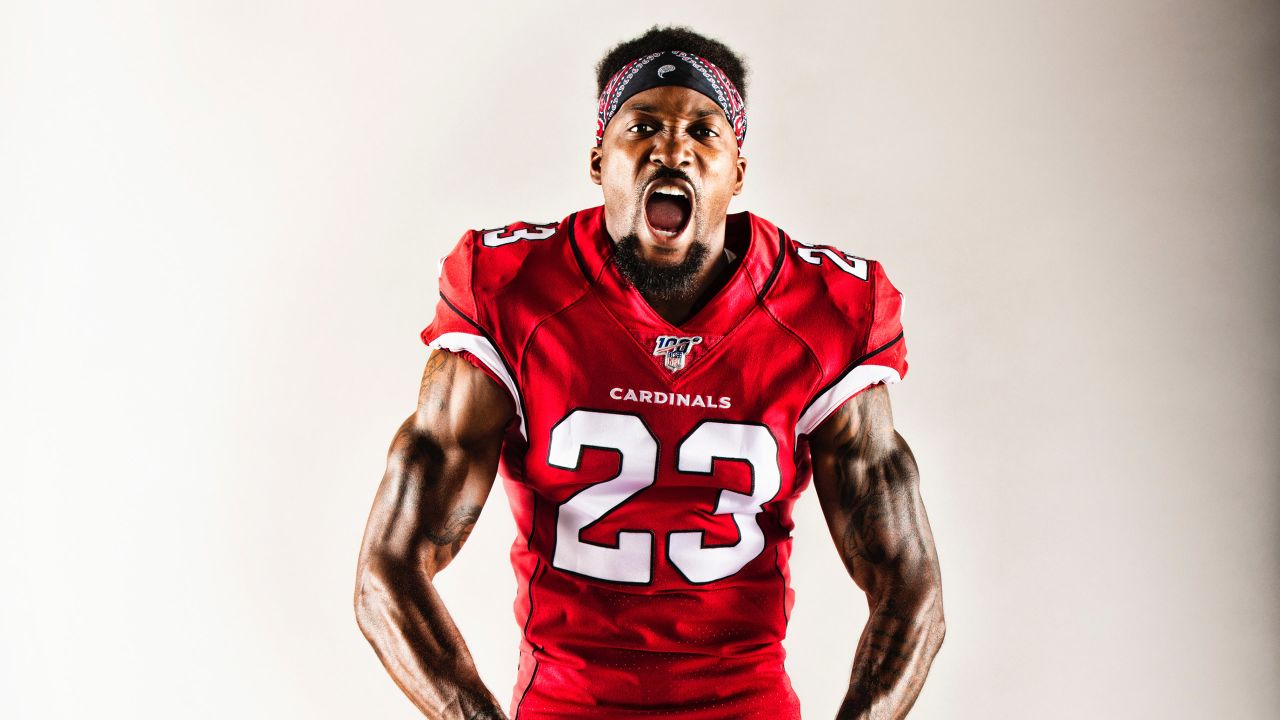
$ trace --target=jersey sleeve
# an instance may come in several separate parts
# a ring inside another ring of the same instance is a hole
[[[461,356],[507,390],[519,409],[520,405],[514,378],[486,326],[480,304],[473,289],[474,254],[475,232],[467,231],[450,253],[440,261],[439,276],[439,295],[434,318],[420,334],[421,339],[429,348],[446,350]]]
[[[809,434],[846,402],[868,387],[878,383],[898,383],[907,373],[906,346],[901,321],[902,295],[889,280],[880,263],[868,260],[869,323],[859,343],[854,344],[850,351],[851,359],[842,371],[829,378],[807,405],[797,426],[798,434]]]
[[[902,293],[890,282],[880,263],[873,261],[869,278],[872,285],[872,322],[864,348],[864,352],[858,362],[885,368],[892,371],[882,382],[898,382],[907,374],[906,347],[901,319],[903,300]]]

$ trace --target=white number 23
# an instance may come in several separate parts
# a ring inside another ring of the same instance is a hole
[[[558,506],[555,550],[552,564],[559,569],[613,582],[644,584],[652,581],[653,531],[618,531],[616,548],[582,541],[581,533],[657,480],[658,442],[639,416],[577,409],[556,424],[551,433],[548,464],[567,470],[578,470],[584,448],[614,450],[620,454],[619,471],[614,477],[586,487]],[[745,461],[752,467],[753,485],[750,494],[721,489],[714,515],[732,515],[741,539],[732,545],[704,547],[705,533],[700,530],[680,530],[667,533],[668,559],[690,583],[704,584],[731,576],[764,551],[765,539],[756,517],[764,505],[778,493],[781,481],[775,437],[762,425],[706,420],[682,441],[677,449],[677,470],[686,473],[711,475],[716,459]]]

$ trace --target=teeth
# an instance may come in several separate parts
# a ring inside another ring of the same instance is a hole
[[[688,195],[682,188],[676,187],[661,187],[654,190],[654,194],[661,194],[689,199]]]

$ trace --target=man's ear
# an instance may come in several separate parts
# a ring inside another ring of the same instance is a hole
[[[602,148],[598,146],[593,146],[590,151],[589,174],[593,182],[598,185],[602,184],[601,174],[602,175],[601,165],[602,161]]]
[[[739,195],[743,186],[747,165],[747,158],[741,155],[740,154],[736,162],[737,174],[737,178],[734,187],[733,195]]]

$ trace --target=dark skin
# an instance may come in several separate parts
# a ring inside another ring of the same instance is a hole
[[[399,687],[428,718],[480,720],[506,717],[493,694],[484,686],[464,642],[431,581],[458,553],[475,523],[494,481],[503,436],[515,409],[504,388],[459,356],[436,350],[427,361],[415,413],[404,422],[391,446],[387,469],[373,505],[360,554],[355,602],[359,625]],[[944,635],[940,573],[911,451],[894,429],[887,389],[877,384],[848,401],[809,436],[814,484],[834,542],[853,580],[866,593],[871,613],[855,652],[852,675],[837,718],[874,720],[905,717],[918,695]],[[591,150],[590,175],[604,190],[606,225],[612,237],[635,233],[647,262],[679,264],[696,238],[711,250],[689,295],[649,304],[676,325],[722,284],[729,267],[723,256],[725,220],[730,199],[740,192],[746,168],[726,119],[711,100],[684,87],[651,88],[629,99],[607,127],[603,146]],[[653,231],[643,216],[643,199],[658,167],[683,170],[693,191],[692,218],[675,237]]]
[[[430,356],[422,379],[417,409],[401,426],[392,443],[387,468],[370,512],[358,564],[355,606],[359,626],[396,683],[426,717],[441,720],[492,720],[506,718],[495,696],[483,685],[468,649],[433,584],[433,578],[453,560],[469,536],[493,484],[504,430],[514,416],[514,407],[505,390],[465,360],[449,352],[436,351]]]
[[[727,211],[732,197],[741,192],[748,161],[741,155],[728,120],[718,106],[706,96],[686,88],[669,86],[650,89],[632,96],[620,108],[606,128],[601,146],[590,148],[589,172],[592,180],[603,188],[606,225],[611,237],[617,239],[633,233],[639,238],[642,258],[654,265],[675,265],[683,261],[694,241],[705,243],[710,250],[689,294],[678,298],[647,298],[653,309],[676,326],[688,318],[703,297],[713,292],[727,278],[728,263],[723,254]],[[644,216],[644,199],[658,168],[676,169],[688,176],[688,186],[692,193],[692,216],[683,231],[673,238],[651,229]]]
[[[813,432],[809,438],[815,488],[831,534],[850,576],[867,595],[870,614],[857,647],[849,686],[837,720],[886,720],[906,717],[918,695],[945,634],[940,571],[932,535],[920,493],[917,467],[912,452],[894,428],[888,391],[885,385],[874,385],[847,402]]]

